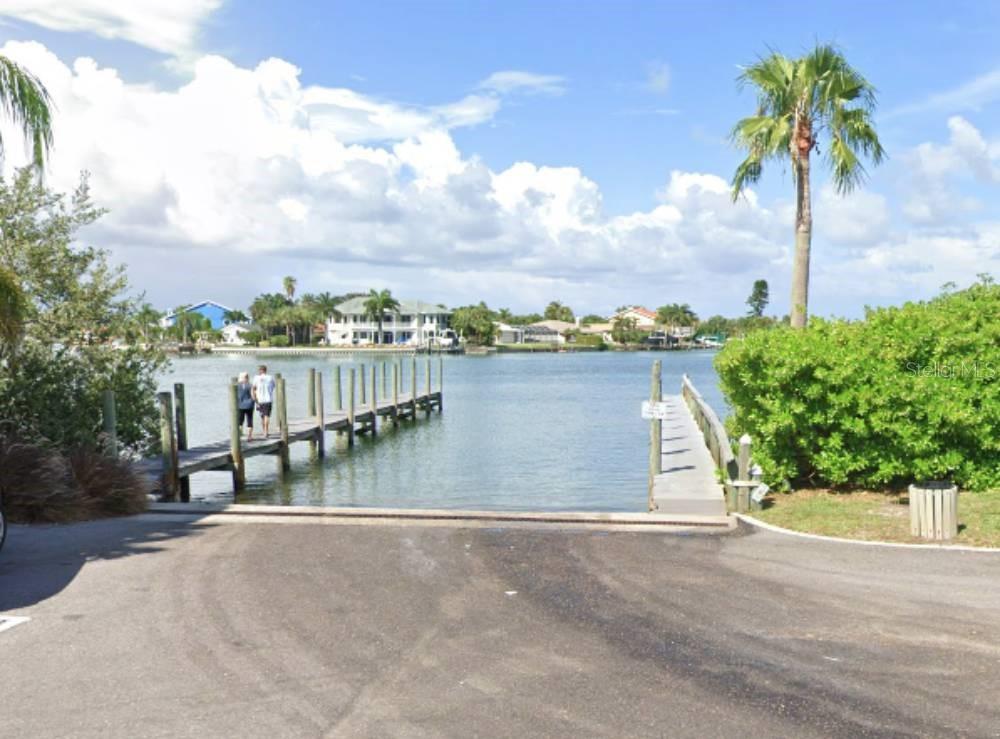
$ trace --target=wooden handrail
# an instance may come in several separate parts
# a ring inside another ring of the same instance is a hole
[[[682,394],[703,434],[717,468],[723,471],[728,481],[739,479],[737,460],[727,433],[723,424],[715,412],[705,401],[686,374],[682,378]]]

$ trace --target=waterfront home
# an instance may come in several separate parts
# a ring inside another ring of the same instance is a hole
[[[548,322],[541,322],[523,327],[523,343],[538,343],[563,344],[567,341],[564,336],[551,326],[545,325]]]
[[[613,324],[609,322],[604,323],[595,323],[580,326],[580,334],[587,335],[599,336],[607,343],[612,343],[611,333],[613,329]]]
[[[524,343],[524,326],[512,326],[502,322],[494,322],[495,327],[496,343],[501,344],[519,344]]]
[[[228,307],[211,300],[206,300],[190,305],[182,311],[171,313],[163,317],[160,322],[161,328],[168,328],[174,326],[179,316],[184,313],[196,313],[208,319],[211,323],[212,328],[217,330],[222,328],[228,323],[225,319],[225,315],[232,311]]]
[[[612,323],[618,319],[633,319],[635,322],[635,327],[640,330],[650,330],[656,327],[657,321],[657,314],[653,311],[641,306],[632,306],[623,309],[614,314],[612,318]]]
[[[331,317],[326,324],[326,341],[331,346],[344,346],[372,344],[421,346],[432,343],[447,343],[452,334],[448,326],[451,311],[442,305],[410,300],[400,300],[398,311],[384,314],[380,336],[378,318],[367,313],[364,306],[368,297],[357,297],[337,305],[338,317]]]
[[[244,323],[231,323],[224,326],[221,330],[223,343],[229,345],[242,346],[248,343],[242,336],[253,328]]]

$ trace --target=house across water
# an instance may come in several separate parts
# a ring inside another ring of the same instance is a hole
[[[326,324],[326,338],[329,345],[338,346],[364,345],[368,344],[421,346],[432,344],[452,345],[454,335],[448,325],[451,312],[444,305],[427,303],[422,301],[400,300],[398,311],[384,314],[381,327],[376,317],[368,313],[365,308],[366,297],[359,297],[345,301],[337,306],[340,317],[331,317]]]
[[[161,327],[166,328],[174,326],[179,316],[188,313],[196,313],[209,320],[213,329],[221,329],[229,323],[225,318],[226,314],[231,312],[231,308],[210,300],[206,300],[188,306],[182,310],[164,316],[160,321]]]

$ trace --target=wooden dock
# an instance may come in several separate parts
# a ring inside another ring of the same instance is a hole
[[[234,493],[245,487],[245,459],[257,456],[273,454],[282,473],[290,468],[289,447],[296,442],[308,442],[318,458],[325,456],[325,433],[335,431],[350,448],[358,434],[376,435],[381,424],[417,419],[419,412],[443,411],[443,361],[438,357],[436,389],[432,389],[432,361],[426,357],[423,381],[418,383],[417,360],[411,356],[408,377],[404,377],[404,363],[396,362],[333,368],[332,408],[328,408],[324,399],[323,374],[313,369],[308,370],[307,416],[300,418],[288,419],[286,379],[275,373],[276,390],[269,438],[259,437],[247,442],[238,423],[236,380],[231,378],[228,389],[230,408],[230,438],[188,447],[184,385],[176,383],[173,394],[164,391],[158,394],[161,419],[161,457],[140,463],[141,469],[159,477],[161,497],[166,501],[190,500],[189,476],[202,471],[227,470],[232,472]],[[403,393],[404,382],[410,387]]]
[[[746,511],[750,506],[749,492],[760,484],[759,474],[750,468],[750,437],[742,437],[737,455],[734,450],[724,426],[713,409],[707,404],[687,376],[683,377],[680,394],[664,396],[662,392],[660,361],[654,363],[649,404],[657,407],[657,418],[650,421],[649,510],[664,514],[726,517],[728,511]]]

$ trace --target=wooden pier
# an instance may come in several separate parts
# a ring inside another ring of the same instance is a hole
[[[238,423],[236,378],[231,378],[228,387],[230,426],[230,438],[188,447],[184,385],[176,384],[173,392],[158,393],[161,422],[161,457],[143,462],[146,471],[159,475],[161,496],[165,500],[187,502],[190,498],[189,477],[195,473],[216,470],[231,470],[234,493],[244,488],[246,479],[245,459],[266,454],[275,456],[280,474],[290,469],[289,447],[296,442],[308,442],[318,459],[325,456],[325,432],[334,431],[350,448],[359,434],[376,435],[382,424],[417,419],[419,412],[443,411],[443,360],[438,356],[436,388],[432,388],[432,359],[425,358],[423,378],[418,378],[417,357],[410,357],[408,373],[404,373],[404,362],[397,361],[347,367],[335,366],[333,372],[331,407],[326,407],[323,374],[311,368],[307,375],[307,407],[305,417],[288,419],[286,378],[275,372],[275,398],[272,411],[270,437],[246,440]]]
[[[736,454],[724,426],[713,409],[706,403],[687,375],[683,377],[680,394],[663,396],[660,361],[655,361],[652,372],[650,398],[650,406],[656,406],[658,418],[650,419],[649,510],[667,514],[714,516],[725,517],[728,511],[745,511],[752,507],[749,492],[760,484],[759,473],[751,467],[749,436],[742,437]]]

